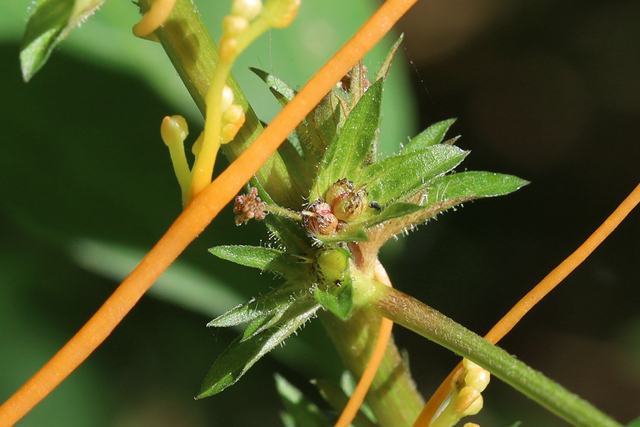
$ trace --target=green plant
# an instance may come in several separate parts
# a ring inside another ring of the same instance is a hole
[[[391,214],[395,215],[406,214],[410,213],[412,209],[417,209],[408,205],[396,205],[395,210],[387,211],[382,211],[386,213],[387,217],[378,218],[376,219],[375,215],[382,215],[382,213],[378,214],[378,210],[374,207],[362,213],[362,217],[355,218],[353,222],[349,216],[347,221],[353,229],[346,228],[342,233],[335,236],[331,235],[327,238],[319,236],[320,240],[325,240],[334,238],[350,240],[352,239],[361,238],[362,234],[358,232],[358,228],[366,227],[370,227],[374,224],[376,220],[392,219]],[[315,191],[315,197],[325,193],[325,191],[330,186],[337,182],[338,178],[342,178],[343,172],[355,173],[356,176],[361,175],[365,176],[369,180],[373,180],[374,184],[377,178],[374,172],[368,172],[371,170],[375,169],[375,164],[367,166],[361,172],[359,164],[352,164],[346,163],[341,165],[340,164],[338,170],[328,169],[328,165],[333,166],[327,160],[323,164],[326,166],[321,171],[320,177],[324,173],[328,178],[321,180],[316,180],[316,183],[320,182],[325,187],[323,188],[316,186],[310,191]],[[364,276],[369,276],[369,280],[373,266],[373,259],[371,255],[378,251],[374,243],[367,250],[369,253],[361,258],[362,268],[357,270],[364,270]],[[324,304],[326,308],[332,309],[335,313],[346,315],[350,307],[349,299],[346,300],[346,305],[339,304],[336,306],[332,306],[331,298],[324,297]],[[382,185],[375,194],[375,198],[381,200],[386,197],[390,200],[401,196],[385,193],[385,187],[390,187],[387,185]],[[455,163],[463,154],[451,147],[452,156],[453,160],[449,160]],[[366,158],[368,150],[366,146],[358,152],[356,152],[356,157],[360,156],[360,159]],[[319,296],[331,290],[327,289],[318,288],[320,293],[315,297],[320,300],[323,298]],[[337,273],[330,271],[326,274],[333,277],[336,274],[341,277],[345,274],[342,270]],[[318,263],[320,264],[324,264],[324,255],[322,255],[327,253],[323,251],[317,257],[319,258]],[[329,253],[330,260],[336,255],[339,260],[341,255],[339,250],[337,255],[334,251]],[[357,272],[351,272],[345,275],[345,281],[349,277],[353,278],[353,275]],[[354,192],[358,197],[362,196],[356,182],[357,191]],[[383,237],[388,237],[388,235],[394,233],[387,232],[388,234],[383,233]],[[416,190],[416,187],[410,187],[407,191]],[[406,224],[398,223],[397,227],[403,228],[401,226]],[[309,209],[312,213],[319,214],[319,212],[315,212],[311,209]],[[360,120],[362,120],[363,113],[361,113]],[[358,280],[367,280],[366,277]],[[307,224],[307,228],[312,228],[312,227]],[[350,289],[347,285],[345,289]],[[326,230],[319,229],[319,231],[324,231]],[[324,269],[320,268],[318,269],[322,271]],[[473,175],[464,175],[469,176],[473,177]],[[315,255],[310,258],[314,259]],[[341,298],[336,301],[340,302]],[[338,145],[333,145],[331,146],[335,147]],[[311,216],[307,216],[308,218],[312,218]],[[419,220],[423,218],[415,218]],[[389,184],[386,181],[385,184]],[[354,225],[351,225],[352,221]],[[353,234],[349,234],[350,231]],[[352,254],[354,251],[352,248]],[[331,244],[330,240],[328,243]]]

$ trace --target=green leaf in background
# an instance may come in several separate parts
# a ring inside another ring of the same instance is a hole
[[[628,427],[640,427],[640,417],[632,421],[628,424]]]
[[[444,139],[446,133],[456,120],[457,119],[448,119],[434,124],[430,126],[414,138],[402,149],[402,153],[408,153],[423,148],[441,143]]]
[[[321,395],[331,406],[334,410],[338,413],[345,407],[349,399],[349,395],[351,395],[356,386],[355,382],[349,372],[345,371],[341,378],[342,386],[336,382],[320,379],[314,380],[313,382],[319,390]],[[352,422],[352,427],[374,427],[378,425],[375,421],[375,416],[365,401]],[[348,379],[353,384],[346,384],[347,377]],[[346,385],[349,390],[348,395],[345,389]]]
[[[327,150],[319,167],[319,171],[310,196],[310,200],[315,200],[323,197],[327,189],[338,180],[344,178],[355,181],[364,165],[367,161],[371,161],[377,135],[380,113],[380,109],[384,80],[377,80],[367,91],[350,113],[339,133],[334,139]]]
[[[199,399],[217,394],[235,383],[262,357],[287,338],[313,316],[320,307],[313,299],[300,302],[288,312],[286,318],[281,323],[247,339],[240,336],[218,357],[205,378],[197,398]]]
[[[104,0],[43,0],[37,5],[34,13],[29,19],[22,43],[20,57],[23,79],[27,82],[46,63],[54,49],[66,38],[70,31],[77,27],[100,7]]]
[[[402,200],[425,186],[434,179],[450,171],[464,160],[468,153],[456,146],[446,145],[436,145],[405,154],[401,154],[384,159],[369,166],[364,170],[360,179],[366,186],[370,199],[384,205],[393,200]]]
[[[286,408],[286,412],[281,415],[285,426],[310,427],[329,427],[332,425],[322,414],[318,406],[305,397],[303,393],[296,387],[280,375],[275,374],[275,378],[277,390]]]

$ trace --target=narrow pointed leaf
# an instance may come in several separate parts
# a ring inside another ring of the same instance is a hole
[[[244,323],[253,322],[258,319],[267,317],[279,310],[283,311],[287,310],[294,301],[293,297],[299,290],[299,285],[289,282],[269,293],[258,298],[254,298],[245,304],[236,307],[217,317],[207,324],[207,327],[227,327],[236,326]]]
[[[330,185],[343,178],[356,182],[362,168],[369,162],[373,160],[373,152],[378,131],[383,83],[383,80],[377,80],[367,91],[348,116],[340,132],[334,139],[328,148],[321,162],[317,178],[311,193],[310,200],[322,198]]]
[[[436,178],[450,171],[463,161],[468,153],[456,146],[442,145],[436,145],[408,153],[390,157],[371,165],[364,170],[361,177],[361,181],[366,187],[370,199],[383,205],[393,200],[401,200],[413,194]]]
[[[29,19],[22,43],[20,57],[23,79],[28,82],[33,76],[46,62],[57,45],[63,41],[72,30],[94,13],[105,0],[45,0],[38,3],[34,13]]]
[[[404,154],[430,146],[442,143],[443,140],[446,133],[456,120],[457,119],[449,119],[433,124],[410,141],[401,151]]]
[[[199,399],[217,394],[235,383],[261,358],[275,347],[281,343],[313,316],[320,306],[313,299],[299,305],[295,316],[285,322],[254,336],[250,339],[242,341],[242,335],[234,341],[215,362],[206,377],[202,385],[201,390],[197,397]]]
[[[302,260],[295,256],[273,248],[235,245],[229,245],[227,246],[218,246],[209,249],[209,252],[218,257],[244,266],[257,268],[263,271],[268,271],[282,275],[297,270]]]
[[[280,79],[271,74],[257,68],[249,67],[249,69],[257,75],[261,79],[267,84],[270,90],[274,95],[280,104],[284,107],[295,96],[296,92]]]
[[[449,175],[442,178],[430,185],[423,198],[422,205],[427,206],[434,203],[439,203],[446,200],[453,201],[458,200],[462,202],[479,198],[499,196],[511,193],[528,184],[529,182],[515,176],[487,172],[473,171],[471,172],[465,172]]]
[[[387,77],[390,68],[398,49],[404,38],[404,33],[402,33],[390,49],[387,55],[381,65],[376,75],[375,80],[384,79]]]

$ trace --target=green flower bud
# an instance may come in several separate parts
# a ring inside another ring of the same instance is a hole
[[[345,272],[348,267],[348,255],[343,251],[335,249],[327,249],[321,251],[318,255],[314,267],[314,272],[319,282],[326,284],[334,284],[343,280]]]

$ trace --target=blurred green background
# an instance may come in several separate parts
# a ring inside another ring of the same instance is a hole
[[[531,185],[511,196],[469,204],[387,247],[381,257],[396,286],[482,334],[516,301],[586,238],[640,180],[640,81],[640,4],[633,0],[615,2],[422,0],[399,25],[406,41],[393,68],[385,94],[382,139],[387,154],[433,121],[458,116],[452,132],[463,135],[459,145],[473,152],[461,168],[511,173],[532,181]],[[22,0],[0,4],[0,400],[4,401],[73,335],[167,228],[180,211],[180,196],[158,128],[163,115],[184,114],[196,136],[202,120],[159,46],[129,35],[138,15],[134,4],[111,0],[69,38],[28,85],[21,81],[18,60],[20,40],[31,2]],[[102,346],[50,396],[17,425],[24,426],[223,426],[280,425],[273,375],[276,370],[304,389],[310,377],[337,378],[342,368],[321,327],[313,322],[281,348],[258,363],[242,381],[219,396],[197,402],[193,399],[208,368],[238,331],[205,329],[206,322],[227,309],[279,284],[276,279],[212,258],[205,250],[214,245],[236,243],[258,244],[269,238],[258,223],[232,228],[232,215],[227,210],[180,258]],[[640,214],[636,211],[595,254],[503,341],[501,346],[626,423],[640,414],[640,315],[639,304]],[[366,19],[378,2],[306,1],[292,27],[265,35],[234,69],[261,119],[269,121],[278,109],[264,85],[245,68],[250,65],[272,72],[299,88]],[[496,379],[485,393],[486,408],[474,421],[486,425],[566,425]],[[396,328],[397,343],[408,351],[419,390],[428,395],[456,362],[456,356],[406,331]],[[214,35],[228,2],[197,2]],[[364,62],[374,70],[394,38],[389,38]]]

